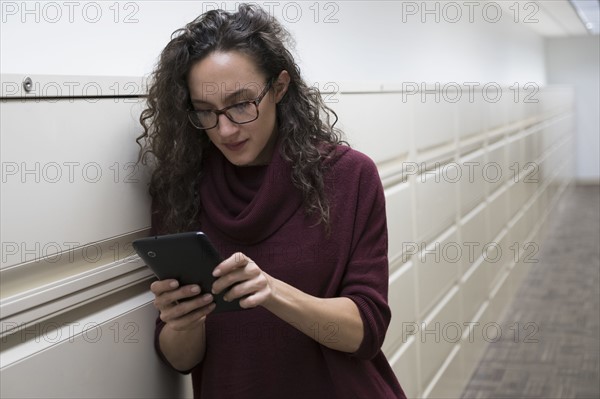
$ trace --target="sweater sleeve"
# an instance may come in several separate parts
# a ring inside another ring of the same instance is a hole
[[[358,182],[354,182],[353,197],[355,202],[353,227],[349,259],[343,279],[341,295],[349,298],[355,302],[360,312],[364,328],[363,340],[358,350],[351,355],[363,359],[371,359],[377,355],[383,343],[391,317],[391,312],[387,302],[389,269],[387,253],[388,249],[387,227],[384,192],[376,166],[366,155],[355,152],[357,158],[353,164],[354,172],[345,176],[357,176]],[[360,165],[356,171],[357,164]]]

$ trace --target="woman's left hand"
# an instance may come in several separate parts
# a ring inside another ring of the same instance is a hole
[[[230,301],[240,299],[240,305],[244,308],[253,308],[259,305],[321,344],[332,349],[350,353],[357,351],[363,339],[363,322],[357,306],[353,300],[347,297],[325,298],[320,298],[307,294],[292,286],[265,273],[260,267],[244,254],[238,252],[222,262],[214,269],[213,274],[218,279],[213,283],[212,294],[218,294],[226,290],[224,298]],[[315,334],[314,326],[321,326],[323,334]]]
[[[261,270],[259,266],[241,252],[234,254],[222,262],[214,269],[213,274],[218,279],[213,283],[212,290],[212,294],[218,294],[230,287],[223,298],[227,301],[239,300],[241,308],[252,308],[263,304],[272,295],[272,278],[268,274]]]

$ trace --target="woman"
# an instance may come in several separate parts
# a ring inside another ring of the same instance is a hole
[[[273,18],[259,8],[242,4],[236,14],[217,10],[208,12],[178,31],[162,53],[149,91],[148,108],[141,115],[147,146],[144,156],[151,153],[157,163],[151,182],[153,235],[202,229],[226,259],[213,271],[217,278],[210,292],[201,292],[198,286],[181,286],[174,280],[156,281],[151,287],[159,313],[156,330],[156,349],[163,359],[179,372],[191,372],[195,398],[397,398],[405,396],[380,348],[390,319],[387,297],[388,282],[387,237],[384,196],[376,168],[369,158],[345,146],[329,122],[328,110],[315,90],[306,86],[286,45],[287,33]],[[213,294],[223,293],[228,301],[238,301],[245,310],[214,314]]]

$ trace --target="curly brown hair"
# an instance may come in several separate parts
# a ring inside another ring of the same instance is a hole
[[[177,232],[193,230],[198,227],[200,204],[197,193],[204,152],[209,145],[208,136],[191,125],[187,117],[191,104],[187,78],[190,67],[214,52],[238,51],[250,57],[261,72],[271,79],[285,69],[290,75],[289,90],[278,104],[276,114],[278,131],[281,136],[281,155],[292,164],[292,182],[303,194],[305,211],[309,215],[317,214],[319,222],[329,228],[329,205],[325,196],[323,179],[325,154],[323,144],[347,144],[342,138],[342,133],[334,127],[337,116],[324,102],[316,88],[307,86],[301,77],[299,68],[285,45],[293,43],[289,34],[276,19],[257,6],[241,4],[235,13],[212,9],[175,32],[162,52],[158,63],[151,76],[146,108],[139,118],[145,132],[135,140],[140,145],[139,162],[146,164],[148,155],[152,153],[154,166],[149,191],[153,199],[153,216],[164,232]],[[335,118],[334,123],[329,122],[332,114]]]

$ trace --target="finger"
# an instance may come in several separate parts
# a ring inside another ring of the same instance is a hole
[[[219,278],[213,283],[211,291],[214,294],[218,294],[226,290],[232,286],[238,283],[249,279],[250,277],[246,275],[243,270],[236,270],[238,271],[233,271]]]
[[[159,280],[155,281],[151,284],[150,289],[155,295],[159,295],[163,293],[164,292],[170,291],[175,289],[178,288],[179,284],[177,280],[171,279],[167,279],[165,280]]]
[[[192,327],[196,324],[205,320],[206,316],[214,310],[216,306],[214,302],[208,305],[193,311],[192,311],[181,317],[173,320],[168,323],[175,330],[183,330],[188,329]]]
[[[267,299],[268,293],[264,289],[253,294],[239,300],[239,306],[245,309],[252,308],[259,306]]]
[[[179,302],[168,307],[161,311],[160,318],[165,322],[171,322],[186,316],[188,314],[201,309],[208,308],[210,304],[214,303],[214,297],[210,294],[205,294],[191,300]],[[206,310],[205,314],[211,313],[208,309],[204,309]]]
[[[264,276],[259,275],[252,279],[247,280],[234,285],[226,292],[223,298],[225,301],[229,302],[242,297],[257,293],[259,291],[264,290],[267,286],[267,282]]]
[[[154,301],[155,307],[157,307],[161,312],[172,307],[174,303],[175,304],[182,300],[196,296],[200,294],[201,292],[200,286],[196,285],[187,285],[175,290],[168,291],[164,292],[156,297]]]
[[[217,294],[241,282],[252,279],[258,276],[262,273],[261,269],[251,259],[247,258],[247,262],[244,267],[239,267],[236,269],[234,269],[228,273],[223,275],[216,280],[211,288],[211,292]]]
[[[213,276],[218,277],[227,274],[236,269],[246,266],[251,259],[245,256],[242,252],[237,252],[219,264],[213,271]]]

